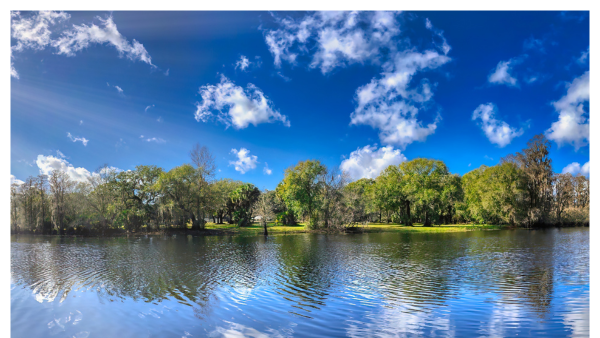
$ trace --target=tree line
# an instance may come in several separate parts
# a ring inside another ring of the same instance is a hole
[[[190,162],[167,171],[154,165],[141,165],[132,170],[119,172],[107,166],[98,169],[84,182],[73,181],[65,171],[56,170],[47,175],[27,178],[23,184],[11,184],[11,231],[43,233],[103,233],[120,229],[134,232],[179,229],[203,230],[208,221],[220,224],[226,222],[243,227],[259,221],[267,234],[267,222],[291,226],[303,220],[310,229],[341,229],[371,222],[401,223],[409,227],[418,222],[428,226],[457,223],[500,224],[529,227],[558,225],[563,226],[589,225],[589,180],[586,176],[554,173],[549,155],[550,142],[541,134],[531,139],[522,151],[505,157],[495,166],[482,166],[462,176],[450,173],[443,161],[421,158],[386,167],[375,179],[365,178],[351,182],[347,174],[336,168],[329,168],[317,160],[302,161],[285,170],[284,178],[273,191],[261,191],[252,184],[225,178],[217,179],[215,159],[208,149],[197,144],[190,153]]]

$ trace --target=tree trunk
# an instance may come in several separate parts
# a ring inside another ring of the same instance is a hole
[[[406,201],[406,220],[405,225],[408,226],[413,226],[412,219],[411,220],[410,206],[410,202],[408,201]]]
[[[431,225],[430,219],[429,218],[428,211],[425,211],[425,217],[424,226],[426,227],[430,227]]]
[[[200,219],[196,219],[195,215],[192,213],[190,213],[190,217],[192,221],[192,226],[191,230],[201,230],[200,225]]]
[[[264,232],[264,236],[268,236],[267,223],[266,221],[261,222],[263,223]]]

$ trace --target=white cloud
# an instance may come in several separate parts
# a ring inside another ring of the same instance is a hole
[[[251,124],[255,126],[261,123],[272,123],[276,121],[280,121],[289,128],[290,124],[286,116],[281,114],[273,108],[273,103],[264,94],[260,89],[252,84],[248,84],[246,89],[236,85],[225,76],[221,76],[221,82],[216,85],[207,85],[200,87],[199,92],[202,97],[202,103],[196,103],[197,110],[195,114],[195,120],[205,122],[216,116],[219,121],[227,125],[227,127],[232,126],[237,129],[243,129],[247,127]],[[217,114],[213,113],[216,109]]]
[[[118,32],[116,25],[111,16],[105,19],[97,18],[100,22],[100,26],[93,24],[89,25],[73,25],[69,28],[60,24],[70,19],[70,15],[64,12],[46,11],[40,11],[23,16],[18,12],[11,12],[11,37],[16,40],[16,44],[11,47],[11,76],[16,78],[20,77],[12,62],[13,57],[12,52],[20,52],[26,49],[42,50],[50,46],[56,49],[57,53],[69,56],[74,56],[76,52],[86,48],[91,44],[108,44],[114,46],[121,56],[125,56],[130,59],[144,62],[155,68],[148,53],[142,44],[134,39],[131,43]],[[61,34],[56,39],[51,36]]]
[[[79,125],[82,125],[83,124],[83,120],[80,120]]]
[[[11,76],[19,80],[19,75],[14,66],[13,59],[14,58],[13,51],[21,52],[25,49],[44,50],[51,42],[51,31],[49,27],[69,19],[70,15],[64,12],[42,11],[27,17],[22,17],[19,11],[11,13],[11,37],[16,40],[16,45],[11,46]]]
[[[153,137],[152,138],[148,138],[144,141],[150,142],[161,143],[166,143],[166,141],[164,139],[160,138]],[[143,135],[142,136],[143,138]]]
[[[241,54],[240,60],[237,61],[235,65],[235,69],[239,68],[240,69],[243,71],[244,71],[248,68],[251,63],[246,56],[242,55]]]
[[[579,174],[586,176],[589,176],[590,172],[590,166],[589,162],[584,163],[586,164],[581,165],[577,162],[574,162],[570,164],[563,168],[562,172],[563,174],[568,172],[575,176]]]
[[[417,87],[411,88],[411,81],[414,75],[418,72],[437,68],[451,60],[448,57],[432,50],[423,52],[407,51],[396,54],[394,59],[385,65],[386,71],[382,73],[380,78],[375,78],[369,83],[357,89],[356,96],[357,106],[351,116],[351,124],[364,124],[380,130],[379,136],[382,143],[399,146],[403,149],[409,144],[415,141],[423,141],[431,134],[435,132],[439,117],[425,127],[417,118],[420,109],[431,99],[433,95],[429,81],[424,78]]]
[[[52,34],[51,27],[70,18],[70,15],[64,12],[46,11],[41,11],[26,17],[21,16],[20,12],[11,12],[11,35],[18,43],[10,48],[16,51],[21,51],[26,48],[38,50],[42,50],[52,43],[51,34]]]
[[[11,177],[11,185],[14,184],[20,185],[24,183],[24,181],[17,179],[14,175],[10,175]]]
[[[114,87],[116,88],[119,94],[123,94],[123,89],[116,85]]]
[[[149,109],[154,107],[154,104],[150,105],[145,108],[145,112],[147,112]]]
[[[382,147],[378,149],[376,146],[371,146],[367,145],[352,152],[349,158],[342,161],[340,169],[348,174],[354,181],[363,178],[375,178],[385,169],[390,165],[397,165],[407,160],[406,158],[399,149],[395,149],[391,146]]]
[[[61,158],[68,158],[61,152],[59,151],[61,150],[57,150],[56,152],[58,157],[59,156]]]
[[[438,38],[440,39],[441,43],[436,43],[436,46],[441,49],[444,53],[446,55],[448,54],[451,49],[451,48],[447,42],[447,41],[443,34],[443,30],[438,29],[434,27],[430,20],[427,17],[426,22],[426,28],[435,33]]]
[[[157,122],[160,122],[158,123],[163,122],[163,120],[161,116],[159,116],[157,120]]]
[[[77,142],[80,141],[85,146],[87,146],[87,143],[90,141],[83,137],[74,137],[69,131],[67,134],[67,137],[71,139],[73,142]]]
[[[580,57],[577,59],[577,63],[581,65],[586,65],[589,61],[589,46],[588,49],[582,52]]]
[[[13,78],[19,79],[19,75],[15,68],[13,64],[11,60],[11,69],[10,71],[11,77],[15,77]]]
[[[239,150],[233,149],[230,152],[239,158],[235,161],[229,161],[229,164],[234,166],[236,171],[241,172],[239,173],[244,174],[248,171],[256,168],[257,163],[258,163],[256,155],[250,155],[248,150],[244,148],[240,148]]]
[[[271,175],[272,174],[272,170],[268,167],[268,163],[265,162],[265,165],[263,169],[263,173],[267,175]]]
[[[488,82],[494,84],[504,84],[510,87],[519,87],[518,80],[511,75],[512,67],[519,64],[522,62],[522,58],[513,58],[507,61],[500,61],[496,67],[488,77]]]
[[[64,159],[59,158],[51,156],[38,155],[36,162],[39,169],[40,174],[50,175],[53,170],[59,170],[63,171],[73,180],[77,182],[87,182],[89,177],[92,175],[88,170],[82,167],[76,168],[71,164]]]
[[[339,12],[325,11],[308,15],[297,21],[290,18],[274,18],[280,28],[266,31],[265,40],[274,59],[275,66],[280,67],[283,60],[295,65],[297,56],[315,49],[310,67],[319,68],[324,75],[337,67],[344,67],[351,64],[369,62],[377,63],[382,50],[394,50],[396,42],[393,38],[400,34],[400,29],[397,18],[398,13],[390,12]]]
[[[492,103],[480,104],[473,113],[472,118],[473,121],[480,120],[479,124],[490,142],[497,145],[501,148],[511,143],[512,139],[516,137],[521,136],[524,132],[522,128],[518,129],[512,127],[506,122],[496,119],[495,116],[498,108]]]
[[[560,146],[566,144],[573,145],[576,151],[589,143],[589,71],[587,71],[567,86],[567,94],[557,101],[553,103],[555,110],[559,113],[559,117],[558,121],[554,122],[551,126],[545,133],[548,139],[555,141]]]
[[[544,39],[535,39],[532,35],[531,37],[525,40],[523,46],[524,50],[531,50],[538,51],[544,53],[546,52],[544,45],[545,42]]]
[[[282,73],[278,71],[276,74],[286,82],[290,82],[291,80],[292,79],[286,76]]]
[[[154,67],[151,61],[151,58],[144,46],[133,38],[132,44],[124,37],[119,32],[111,16],[105,19],[97,17],[100,22],[100,27],[92,23],[90,26],[84,24],[80,25],[73,25],[72,29],[64,32],[57,40],[52,41],[52,46],[58,49],[57,54],[63,54],[69,56],[74,56],[76,52],[80,51],[86,48],[91,44],[109,44],[116,48],[120,56],[125,56],[131,60],[144,62]]]
[[[439,115],[430,123],[424,126],[417,118],[418,111],[429,107],[428,102],[432,96],[432,86],[427,79],[421,79],[418,84],[411,84],[411,80],[419,72],[437,68],[451,60],[447,55],[451,48],[443,35],[443,31],[436,29],[430,21],[426,19],[426,28],[432,32],[433,42],[430,48],[420,52],[410,44],[409,40],[400,36],[402,31],[398,12],[337,12],[327,11],[306,15],[299,19],[274,17],[279,29],[265,30],[265,41],[274,59],[275,66],[280,67],[283,62],[295,65],[299,55],[313,54],[309,68],[319,68],[324,75],[336,68],[368,63],[382,66],[381,76],[373,79],[367,84],[357,89],[356,96],[357,105],[351,116],[351,124],[360,125],[368,125],[379,130],[379,136],[382,143],[403,147],[415,141],[423,141],[436,130]]]

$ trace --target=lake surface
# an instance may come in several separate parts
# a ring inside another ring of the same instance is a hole
[[[183,236],[111,238],[68,238],[37,236],[13,236],[11,244],[11,330],[14,337],[289,337],[377,336],[382,337],[528,337],[589,337],[589,228],[572,229],[483,231],[459,233],[388,233],[344,235],[301,234],[269,237]]]

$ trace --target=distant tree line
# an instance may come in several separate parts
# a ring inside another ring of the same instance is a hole
[[[214,158],[206,147],[195,146],[190,153],[191,162],[166,171],[156,166],[139,165],[133,170],[119,172],[107,166],[99,169],[84,182],[74,182],[65,171],[56,170],[47,175],[27,178],[24,183],[11,185],[11,231],[43,233],[103,233],[120,229],[134,232],[179,229],[203,230],[207,221],[247,226],[258,220],[267,233],[267,221],[289,226],[303,220],[312,229],[341,229],[371,222],[403,223],[407,227],[419,222],[426,226],[457,223],[502,224],[527,227],[556,225],[561,226],[589,225],[589,179],[582,175],[558,174],[553,171],[549,154],[550,144],[543,135],[536,135],[522,152],[506,156],[495,166],[482,166],[462,176],[450,173],[443,161],[420,158],[387,167],[376,179],[363,178],[351,183],[346,173],[328,167],[316,160],[302,161],[286,170],[284,178],[273,191],[261,191],[252,184],[228,179],[215,179],[216,167]]]

